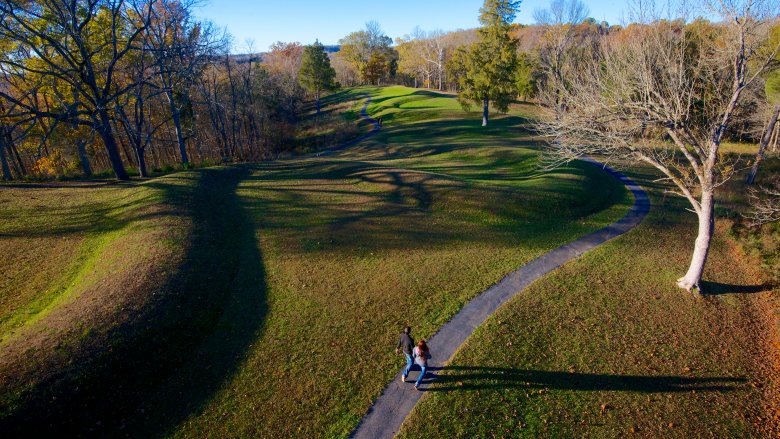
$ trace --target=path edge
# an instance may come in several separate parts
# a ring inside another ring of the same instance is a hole
[[[366,101],[361,108],[360,113],[360,118],[367,121],[373,125],[371,131],[351,140],[339,145],[324,149],[309,156],[315,158],[325,156],[330,154],[356,145],[376,135],[381,129],[381,124],[374,118],[367,114],[368,107],[372,101],[372,97],[368,94],[364,94],[363,97]]]
[[[650,200],[644,189],[627,176],[603,163],[588,157],[581,157],[583,162],[599,167],[622,183],[632,194],[634,202],[628,212],[618,221],[554,249],[532,260],[508,274],[498,282],[467,302],[450,320],[439,328],[429,339],[429,345],[433,348],[439,340],[452,336],[457,343],[454,349],[445,349],[446,358],[432,362],[433,369],[450,362],[472,334],[474,330],[510,300],[521,293],[531,284],[567,263],[577,259],[587,252],[632,230],[641,223],[650,211]],[[399,430],[405,420],[417,404],[424,392],[410,391],[399,386],[401,371],[390,381],[348,437],[355,439],[369,438],[373,439],[392,438]],[[432,349],[432,353],[441,351]]]

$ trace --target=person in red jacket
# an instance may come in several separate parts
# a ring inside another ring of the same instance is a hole
[[[428,347],[425,340],[420,340],[420,341],[413,351],[413,355],[415,363],[422,369],[415,383],[415,388],[419,390],[419,387],[426,372],[427,366],[427,362],[431,357]]]

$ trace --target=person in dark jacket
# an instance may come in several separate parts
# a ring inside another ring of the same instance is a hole
[[[410,335],[412,327],[406,326],[400,336],[395,352],[397,354],[403,352],[407,360],[407,364],[402,375],[402,381],[405,382],[411,369],[413,364],[413,360],[412,356],[415,345],[414,339]]]

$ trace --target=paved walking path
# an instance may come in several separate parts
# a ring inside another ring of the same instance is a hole
[[[502,280],[472,300],[431,338],[428,343],[434,359],[428,362],[433,371],[449,362],[457,350],[473,332],[482,323],[501,306],[536,280],[592,249],[631,230],[640,223],[649,211],[650,205],[648,196],[641,187],[622,174],[593,160],[585,159],[589,163],[603,168],[622,182],[633,194],[635,201],[629,212],[619,221],[558,248],[533,260],[507,276]],[[377,439],[392,438],[424,393],[415,390],[412,383],[402,383],[400,371],[361,421],[351,437],[358,439]],[[435,374],[430,374],[431,380],[435,378]]]
[[[330,153],[351,147],[377,134],[381,129],[381,124],[375,119],[369,116],[367,112],[367,109],[372,100],[369,95],[365,95],[366,99],[367,99],[362,108],[360,114],[361,119],[366,120],[373,125],[371,131],[357,138],[340,145],[324,150],[314,154],[315,157],[319,157],[330,154]]]

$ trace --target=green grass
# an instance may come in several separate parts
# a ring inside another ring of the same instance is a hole
[[[47,419],[61,433],[90,433],[186,436],[343,437],[351,431],[399,366],[391,351],[398,329],[405,324],[414,325],[416,335],[428,337],[469,300],[516,267],[549,250],[621,217],[632,200],[617,182],[595,167],[579,163],[548,173],[538,171],[537,141],[525,132],[527,108],[519,106],[484,129],[477,114],[464,114],[453,97],[400,87],[348,89],[328,102],[347,114],[358,110],[366,93],[373,97],[369,112],[383,119],[384,131],[354,148],[315,159],[291,159],[271,163],[189,171],[125,187],[111,187],[81,194],[78,205],[62,212],[60,224],[26,225],[24,202],[13,206],[16,241],[8,241],[8,247],[34,248],[33,230],[44,230],[50,244],[70,230],[82,239],[69,244],[72,254],[85,254],[69,268],[53,260],[47,287],[63,291],[86,270],[89,279],[125,284],[130,301],[119,300],[121,289],[109,282],[107,307],[92,324],[68,326],[67,311],[94,309],[87,305],[100,296],[96,287],[69,294],[63,304],[51,295],[36,321],[25,324],[16,339],[44,340],[34,346],[55,346],[65,376],[25,374],[30,385],[13,394],[0,422],[18,432],[47,432]],[[138,192],[140,206],[154,205],[161,213],[145,215],[142,206],[124,213],[114,201]],[[40,211],[52,211],[70,195],[42,189]],[[151,241],[168,250],[145,265],[131,262]],[[166,223],[176,233],[138,237],[138,226],[145,224],[153,230]],[[35,288],[7,315],[21,315],[36,299]],[[94,254],[121,254],[116,261],[89,266]],[[106,247],[92,244],[87,237],[110,239]],[[42,362],[50,351],[43,350],[32,356]],[[13,357],[24,359],[20,342]],[[94,208],[106,196],[105,210]],[[24,285],[24,273],[12,281]],[[128,234],[113,237],[115,228]]]
[[[131,188],[123,186],[96,185],[61,185],[44,189],[34,186],[15,188],[4,188],[0,195],[0,203],[4,208],[0,214],[0,248],[3,253],[7,276],[0,280],[0,340],[6,340],[16,329],[45,317],[45,313],[77,293],[86,273],[93,270],[99,256],[109,242],[130,231],[133,219],[140,210],[154,202],[150,192],[144,188]]]
[[[644,223],[624,237],[606,244],[530,286],[490,318],[459,351],[405,423],[399,437],[621,437],[635,435],[645,437],[745,437],[771,435],[765,402],[772,390],[764,368],[770,335],[757,319],[760,301],[748,294],[771,290],[748,257],[728,238],[729,221],[720,222],[707,270],[705,287],[716,295],[697,300],[673,286],[687,263],[695,233],[695,216],[685,211],[683,201],[665,197],[651,174],[633,175],[652,190],[654,208]],[[734,187],[726,190],[725,198],[730,200]]]
[[[367,94],[373,98],[368,113],[383,120],[383,131],[357,146],[317,158],[291,158],[269,163],[200,169],[127,185],[3,188],[0,194],[0,249],[5,253],[0,280],[0,383],[0,431],[21,434],[206,437],[346,437],[401,365],[392,351],[400,327],[411,324],[417,337],[429,337],[469,300],[512,270],[554,248],[620,218],[633,200],[613,178],[594,166],[578,162],[551,172],[540,172],[538,142],[527,130],[534,108],[518,104],[483,129],[479,113],[464,113],[453,96],[401,87],[347,89],[328,98],[322,125],[307,118],[299,133],[301,151],[313,151],[342,138],[341,124],[353,122]],[[633,431],[642,436],[744,436],[761,433],[753,427],[767,384],[760,380],[752,298],[729,294],[695,301],[671,286],[689,256],[694,224],[678,199],[663,196],[649,174],[635,176],[654,190],[655,209],[640,228],[535,283],[477,330],[412,416],[401,435],[408,437],[624,436]],[[755,285],[757,276],[721,226],[707,275],[715,292],[730,293],[739,285]],[[346,139],[370,128],[362,123]]]
[[[242,365],[194,415],[170,431],[173,436],[343,437],[349,433],[398,368],[398,358],[391,353],[398,329],[409,322],[417,335],[427,337],[456,313],[465,302],[525,262],[565,242],[621,217],[631,197],[610,177],[595,167],[578,163],[550,174],[538,172],[536,145],[522,130],[525,120],[513,114],[496,120],[496,128],[482,130],[479,118],[466,118],[452,98],[418,98],[420,92],[404,88],[358,89],[353,94],[373,94],[372,115],[383,115],[384,131],[357,148],[317,160],[294,160],[245,168],[252,174],[241,182],[237,192],[254,223],[266,273],[268,311],[263,328],[245,354]],[[413,110],[397,109],[413,102],[419,107],[435,107],[435,113],[421,117]]]

